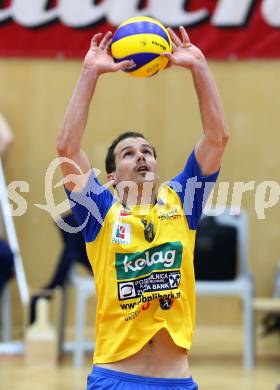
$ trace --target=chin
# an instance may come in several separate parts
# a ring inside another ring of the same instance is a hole
[[[145,182],[154,182],[155,180],[155,174],[152,172],[144,172],[140,174],[141,180]]]
[[[145,186],[154,188],[155,187],[157,182],[154,180],[147,180],[144,178],[142,179],[138,179],[136,182],[137,185],[141,187]]]

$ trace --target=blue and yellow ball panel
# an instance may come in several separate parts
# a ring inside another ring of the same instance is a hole
[[[167,66],[168,59],[160,56],[161,53],[166,52],[172,52],[172,41],[166,28],[161,23],[154,19],[147,17],[138,17],[129,19],[120,25],[113,36],[111,48],[113,58],[117,62],[125,60],[134,60],[135,66],[125,70],[125,71],[134,76],[139,77],[148,77],[153,75]]]

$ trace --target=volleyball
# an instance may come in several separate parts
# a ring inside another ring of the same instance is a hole
[[[112,39],[111,52],[115,62],[119,62],[125,60],[133,60],[135,65],[130,68],[123,70],[133,76],[140,77],[150,77],[166,67],[168,63],[168,58],[159,55],[162,53],[167,52],[172,52],[172,42],[167,29],[158,20],[148,17],[134,17],[123,22],[117,29]]]

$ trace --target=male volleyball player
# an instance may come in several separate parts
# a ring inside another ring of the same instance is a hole
[[[66,111],[62,127],[58,136],[57,149],[60,157],[67,157],[75,163],[62,162],[61,166],[65,181],[65,186],[76,217],[80,224],[84,224],[83,233],[86,243],[88,255],[93,269],[98,299],[96,317],[96,347],[94,355],[94,367],[88,378],[88,389],[188,389],[197,389],[197,385],[192,379],[188,363],[188,354],[191,344],[195,318],[195,295],[193,263],[193,255],[196,227],[201,214],[204,194],[215,181],[217,177],[228,136],[221,100],[216,86],[205,59],[200,50],[191,44],[185,29],[181,27],[179,36],[169,29],[173,44],[173,54],[165,54],[173,65],[181,66],[191,71],[200,106],[204,135],[191,154],[183,171],[168,184],[163,185],[157,190],[157,164],[155,150],[144,136],[138,133],[124,133],[115,140],[110,147],[106,158],[106,168],[109,178],[116,189],[117,197],[113,198],[109,190],[101,185],[95,176],[87,156],[81,149],[81,140],[85,130],[89,107],[97,81],[103,73],[114,72],[132,65],[130,60],[115,64],[109,52],[111,33],[98,34],[93,37],[89,51],[86,55],[80,77]]]

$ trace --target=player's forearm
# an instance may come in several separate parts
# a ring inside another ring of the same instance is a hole
[[[227,126],[225,122],[224,112],[222,103],[216,84],[205,59],[203,58],[196,63],[191,69],[196,90],[199,102],[200,109],[203,127],[205,134],[218,145],[223,146],[229,137]]]
[[[59,154],[65,156],[72,156],[80,151],[82,137],[85,131],[88,115],[89,108],[93,93],[97,82],[98,76],[94,70],[83,67],[78,81],[65,113],[63,123],[57,139],[57,149]]]
[[[13,140],[13,134],[8,124],[2,115],[0,113],[0,156],[3,156],[6,152]]]

